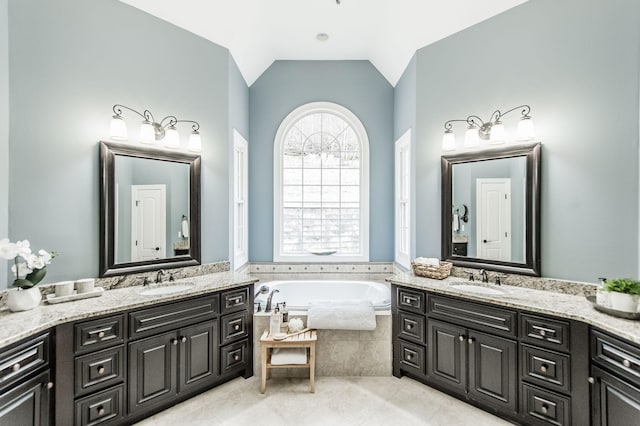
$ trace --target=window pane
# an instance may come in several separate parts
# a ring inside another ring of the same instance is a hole
[[[360,169],[346,169],[341,172],[340,184],[345,185],[360,185]]]
[[[329,169],[323,168],[322,173],[322,181],[323,185],[336,185],[340,184],[341,170],[337,168],[333,168]]]
[[[302,203],[302,186],[283,185],[283,190],[282,194],[284,203],[291,203],[293,202],[298,203]]]
[[[321,193],[322,187],[318,185],[316,186],[304,186],[304,193],[303,197],[305,202],[320,202],[321,200]]]
[[[341,187],[339,186],[323,186],[322,189],[322,200],[326,202],[336,202],[340,201],[340,197]]]
[[[359,186],[343,186],[345,185],[341,186],[341,200],[347,202],[355,202],[359,201],[359,194],[360,190]]]
[[[303,179],[304,185],[321,185],[322,183],[321,179],[322,173],[322,169],[305,169],[303,175]]]
[[[302,185],[302,169],[283,169],[283,185]]]
[[[358,152],[348,151],[350,152],[342,152],[341,157],[341,168],[360,168],[360,157]]]

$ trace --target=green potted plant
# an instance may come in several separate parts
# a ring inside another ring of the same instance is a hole
[[[612,309],[625,312],[636,312],[638,307],[638,298],[640,294],[640,281],[634,280],[630,278],[616,278],[606,280],[605,289],[610,292],[609,298]]]
[[[44,250],[39,250],[37,254],[32,253],[29,241],[25,240],[14,243],[10,242],[8,238],[0,240],[0,257],[9,260],[13,260],[14,264],[11,269],[15,276],[13,286],[18,288],[13,291],[9,291],[7,297],[7,305],[12,312],[29,310],[38,306],[42,298],[40,290],[34,286],[42,281],[46,274],[46,268],[57,254],[53,252],[50,253]]]

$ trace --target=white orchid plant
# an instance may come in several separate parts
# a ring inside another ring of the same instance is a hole
[[[27,289],[31,288],[43,280],[46,274],[46,266],[50,264],[52,260],[58,253],[52,252],[48,252],[44,250],[39,250],[37,254],[33,253],[28,240],[24,240],[13,243],[8,239],[0,239],[0,257],[9,260],[14,260],[14,265],[10,268],[16,277],[13,286],[23,289]]]

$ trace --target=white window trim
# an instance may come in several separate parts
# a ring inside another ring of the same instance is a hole
[[[411,210],[412,201],[411,197],[412,193],[411,182],[411,166],[412,162],[411,153],[411,129],[408,129],[395,143],[395,204],[395,262],[409,269],[410,269],[412,240],[411,239],[411,223],[412,219]],[[405,232],[402,228],[401,213],[401,204],[406,204],[406,208],[409,213],[409,221],[405,237],[407,240],[407,251],[401,250],[401,243],[402,233]],[[402,188],[403,174],[408,174],[409,178],[406,183],[408,186],[407,190],[408,196],[407,200],[402,198]],[[403,151],[408,158],[408,170],[404,170],[404,166],[401,161]]]
[[[298,262],[321,263],[369,261],[369,140],[363,124],[355,114],[341,105],[329,102],[313,102],[298,107],[286,116],[278,128],[274,143],[274,213],[273,258],[275,262]],[[361,144],[360,187],[360,220],[361,254],[353,256],[341,256],[337,254],[324,256],[312,255],[286,255],[281,252],[282,231],[281,227],[282,209],[282,157],[283,139],[293,125],[305,116],[315,113],[324,113],[337,115],[348,123],[356,133]]]
[[[233,260],[234,270],[238,270],[248,262],[248,169],[248,142],[235,128],[233,131],[233,145],[234,149],[233,156],[233,229]],[[242,203],[242,212],[244,227],[244,231],[242,235],[242,241],[238,242],[238,223],[236,219],[239,214],[239,204]],[[238,173],[238,153],[242,153],[242,162],[240,165],[240,173]],[[237,176],[241,176],[241,182],[238,182]],[[242,197],[237,197],[239,193]]]

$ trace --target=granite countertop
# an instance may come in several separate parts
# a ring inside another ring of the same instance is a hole
[[[581,321],[589,324],[640,345],[640,321],[630,320],[619,318],[596,311],[590,302],[583,295],[562,294],[560,288],[555,291],[548,291],[505,285],[498,287],[492,284],[488,285],[506,291],[507,295],[493,296],[464,292],[451,287],[453,283],[468,282],[465,278],[450,277],[441,281],[417,276],[411,273],[398,273],[387,279],[391,283],[457,297],[474,301],[487,303]]]
[[[55,304],[49,304],[43,301],[39,307],[29,311],[11,313],[7,308],[0,310],[0,348],[63,323],[95,317],[126,310],[150,306],[161,303],[169,302],[253,283],[259,280],[245,273],[221,272],[181,279],[175,283],[191,283],[193,287],[183,292],[157,296],[147,296],[139,294],[141,286],[129,287],[105,291],[102,296]]]

